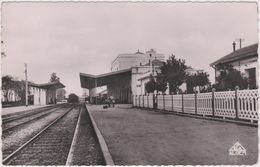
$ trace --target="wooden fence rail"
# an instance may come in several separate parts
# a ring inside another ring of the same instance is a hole
[[[249,120],[252,122],[257,121],[259,117],[258,106],[258,101],[259,97],[258,90],[236,90],[235,91],[211,92],[207,93],[191,94],[167,95],[133,95],[133,106],[135,107],[150,108],[176,112],[181,112],[185,113],[205,116],[222,117],[223,119],[227,118],[245,120]]]

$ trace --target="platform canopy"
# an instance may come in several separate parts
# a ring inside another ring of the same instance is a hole
[[[65,87],[61,82],[57,81],[56,82],[52,82],[41,84],[29,83],[28,85],[40,88],[47,89],[55,89],[64,88]]]
[[[82,88],[91,89],[96,87],[100,87],[106,85],[108,85],[115,82],[121,82],[122,79],[123,81],[126,77],[130,78],[131,76],[131,68],[127,69],[121,70],[120,71],[116,71],[99,75],[94,75],[82,73],[80,73],[80,80],[81,86]]]

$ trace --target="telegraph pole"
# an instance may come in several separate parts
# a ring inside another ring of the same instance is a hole
[[[244,42],[246,40],[242,38],[239,38],[235,40],[239,42],[240,50],[242,47],[242,42]]]
[[[25,63],[25,89],[26,93],[25,91],[26,101],[26,107],[28,107],[28,86],[27,73],[27,63]]]

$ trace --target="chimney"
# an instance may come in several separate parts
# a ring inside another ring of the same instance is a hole
[[[233,47],[233,52],[237,51],[236,50],[236,45],[235,41],[232,43]]]

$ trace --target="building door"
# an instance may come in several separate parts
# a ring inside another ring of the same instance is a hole
[[[246,69],[246,70],[248,73],[248,79],[249,89],[256,89],[256,68],[249,68],[251,69]]]
[[[34,105],[34,95],[29,95],[28,98],[28,104],[30,105]]]

